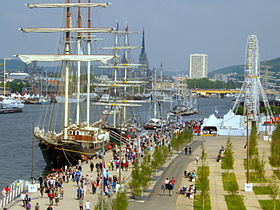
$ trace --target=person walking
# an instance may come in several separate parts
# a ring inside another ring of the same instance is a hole
[[[163,183],[161,186],[161,194],[162,196],[165,195],[165,185]]]
[[[185,153],[187,156],[188,152],[188,147],[185,147]]]
[[[189,154],[190,156],[192,153],[192,148],[190,146],[188,150]]]
[[[78,187],[77,192],[77,200],[80,200],[82,196],[82,191],[80,187]]]
[[[52,206],[50,204],[47,209],[48,210],[53,210]]]
[[[86,210],[90,210],[90,203],[88,199],[87,202],[85,204],[85,208]]]
[[[83,210],[84,203],[82,198],[81,200],[80,198],[79,203],[79,209],[82,210]]]
[[[90,163],[90,167],[91,173],[93,171],[94,167],[94,166],[93,162]]]
[[[169,182],[170,182],[168,178],[166,178],[165,182],[164,180],[165,189],[168,190],[169,190]]]
[[[198,166],[199,159],[200,159],[198,155],[196,157],[196,165]]]
[[[49,201],[50,205],[53,205],[54,194],[52,190],[50,190],[49,194],[48,192]]]
[[[172,194],[175,184],[176,181],[174,177],[172,177],[171,181],[170,179],[170,184],[171,186],[169,191],[169,195],[172,196]]]
[[[40,206],[39,203],[36,203],[35,208],[35,210],[40,210]]]
[[[31,210],[31,203],[29,202],[27,202],[25,206],[26,210]]]

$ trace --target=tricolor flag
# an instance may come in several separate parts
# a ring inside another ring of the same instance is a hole
[[[107,183],[108,178],[106,174],[106,167],[104,161],[102,164],[102,171],[103,185],[103,190],[106,195],[110,194],[109,193],[108,186],[108,181]]]

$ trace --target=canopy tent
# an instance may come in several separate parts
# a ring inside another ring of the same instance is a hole
[[[222,119],[218,119],[214,114],[211,114],[208,119],[204,119],[204,121],[201,127],[201,134],[216,134],[219,128],[220,128],[220,124],[222,123]]]

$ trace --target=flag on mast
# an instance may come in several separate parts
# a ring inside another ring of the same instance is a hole
[[[116,31],[120,30],[119,29],[119,24],[117,19],[116,21]]]
[[[126,24],[125,31],[128,31],[128,24]]]
[[[105,163],[103,161],[102,166],[102,171],[103,185],[103,190],[106,195],[110,194],[109,193],[108,186],[108,179],[106,169]]]

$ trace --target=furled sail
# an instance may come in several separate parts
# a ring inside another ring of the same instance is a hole
[[[76,55],[70,54],[72,55],[15,55],[18,57],[25,63],[28,64],[34,61],[40,61],[44,62],[55,61],[79,61],[83,62],[96,61],[100,61],[103,63],[107,63],[107,61],[115,57],[112,55]]]
[[[134,49],[143,48],[139,46],[113,46],[111,47],[103,47],[98,49],[115,50],[130,49]]]
[[[142,85],[140,84],[121,84],[113,83],[105,84],[95,83],[92,85],[99,87],[139,87]]]
[[[48,4],[27,4],[25,5],[29,8],[57,8],[74,7],[107,7],[112,3],[52,3]]]
[[[116,64],[118,65],[113,65],[99,66],[99,68],[110,68],[117,69],[121,68],[119,69],[124,68],[134,68],[142,66],[147,66],[143,64]]]
[[[140,107],[141,105],[136,104],[122,103],[114,103],[114,102],[112,103],[98,102],[92,104],[94,104],[94,105],[109,106],[118,106],[129,107],[127,106],[132,107]]]
[[[44,33],[61,32],[73,32],[90,33],[109,33],[113,31],[115,29],[113,28],[18,28],[23,32],[31,32]]]

